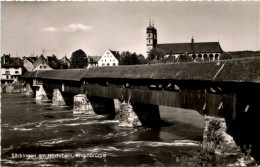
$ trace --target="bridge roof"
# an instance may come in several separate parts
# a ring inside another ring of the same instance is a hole
[[[163,79],[186,80],[212,80],[214,76],[220,68],[222,63],[218,63],[214,62],[210,63],[185,63],[163,64],[140,65],[132,66],[128,66],[108,67],[104,67],[90,68],[88,72],[83,78],[110,78],[133,79]]]
[[[28,78],[34,78],[38,77],[47,79],[60,80],[66,80],[79,81],[84,78],[86,79],[95,78],[101,78],[124,79],[140,79],[181,80],[195,80],[202,81],[225,82],[247,82],[260,83],[260,58],[247,58],[243,59],[238,59],[221,61],[201,62],[192,63],[194,62],[181,63],[163,64],[144,65],[126,66],[100,67],[94,67],[87,69],[77,69],[59,70],[39,71],[38,73],[34,72],[27,73],[22,76]]]
[[[235,82],[245,82],[260,83],[260,57],[258,58],[251,58],[239,59],[235,59],[227,61],[225,61],[225,63],[223,67],[215,78],[214,81]]]
[[[67,70],[64,69],[60,70],[51,70],[39,71],[27,72],[22,76],[25,78],[41,78],[46,79],[61,80],[78,81],[80,81],[85,74],[87,73],[87,69],[71,69]]]

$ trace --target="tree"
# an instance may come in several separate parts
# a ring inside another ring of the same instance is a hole
[[[160,61],[164,60],[164,56],[166,55],[164,51],[162,49],[158,48],[155,48],[151,49],[148,55],[147,59],[148,61],[151,60],[162,60]]]
[[[185,54],[178,55],[180,56],[177,58],[177,62],[192,62],[193,61],[191,57],[189,56],[187,52],[185,52]]]
[[[72,53],[71,60],[71,68],[83,68],[87,66],[88,65],[88,61],[86,53],[80,49]]]
[[[146,64],[147,62],[145,58],[142,54],[140,54],[136,57],[138,58],[138,64]]]
[[[122,65],[130,65],[145,64],[145,59],[143,55],[141,54],[137,55],[136,53],[132,53],[128,51],[123,51],[120,56],[120,60],[119,64]]]

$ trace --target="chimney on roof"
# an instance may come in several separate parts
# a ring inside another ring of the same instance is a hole
[[[192,35],[191,43],[193,44],[194,43],[194,39]]]

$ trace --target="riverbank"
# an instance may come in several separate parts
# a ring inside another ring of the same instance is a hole
[[[23,83],[16,82],[18,83],[4,85],[3,83],[1,86],[1,92],[4,93],[22,93],[26,92],[25,84]]]

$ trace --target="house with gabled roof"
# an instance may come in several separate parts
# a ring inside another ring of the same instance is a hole
[[[108,49],[99,60],[98,62],[98,66],[117,66],[119,65],[120,55],[118,51],[115,51]]]
[[[48,62],[44,57],[42,54],[33,64],[33,70],[31,71],[44,70],[51,70],[54,68],[51,68]]]
[[[187,43],[172,43],[158,44],[157,41],[157,29],[150,22],[146,32],[147,36],[146,41],[146,48],[147,55],[148,55],[151,49],[156,48],[163,50],[166,55],[166,57],[170,56],[172,57],[173,56],[177,59],[181,54],[182,56],[185,52],[186,53],[194,60],[197,58],[199,58],[205,61],[208,61],[219,60],[220,55],[224,52],[223,51],[221,47],[219,42],[194,42],[194,38],[192,36],[191,42]]]
[[[24,68],[28,71],[32,71],[34,67],[33,68],[33,64],[37,59],[37,57],[23,57],[22,60],[23,60]]]
[[[4,54],[1,58],[1,83],[4,84],[13,83],[17,82],[19,78],[20,78],[24,71],[25,71],[23,66],[23,62],[20,57],[11,57],[11,55],[6,55]]]
[[[60,62],[63,68],[68,67],[66,68],[70,67],[70,61],[67,57],[66,54],[61,60],[60,58]]]
[[[101,58],[103,56],[88,56],[88,67],[86,68],[94,67],[98,66],[98,62]]]

